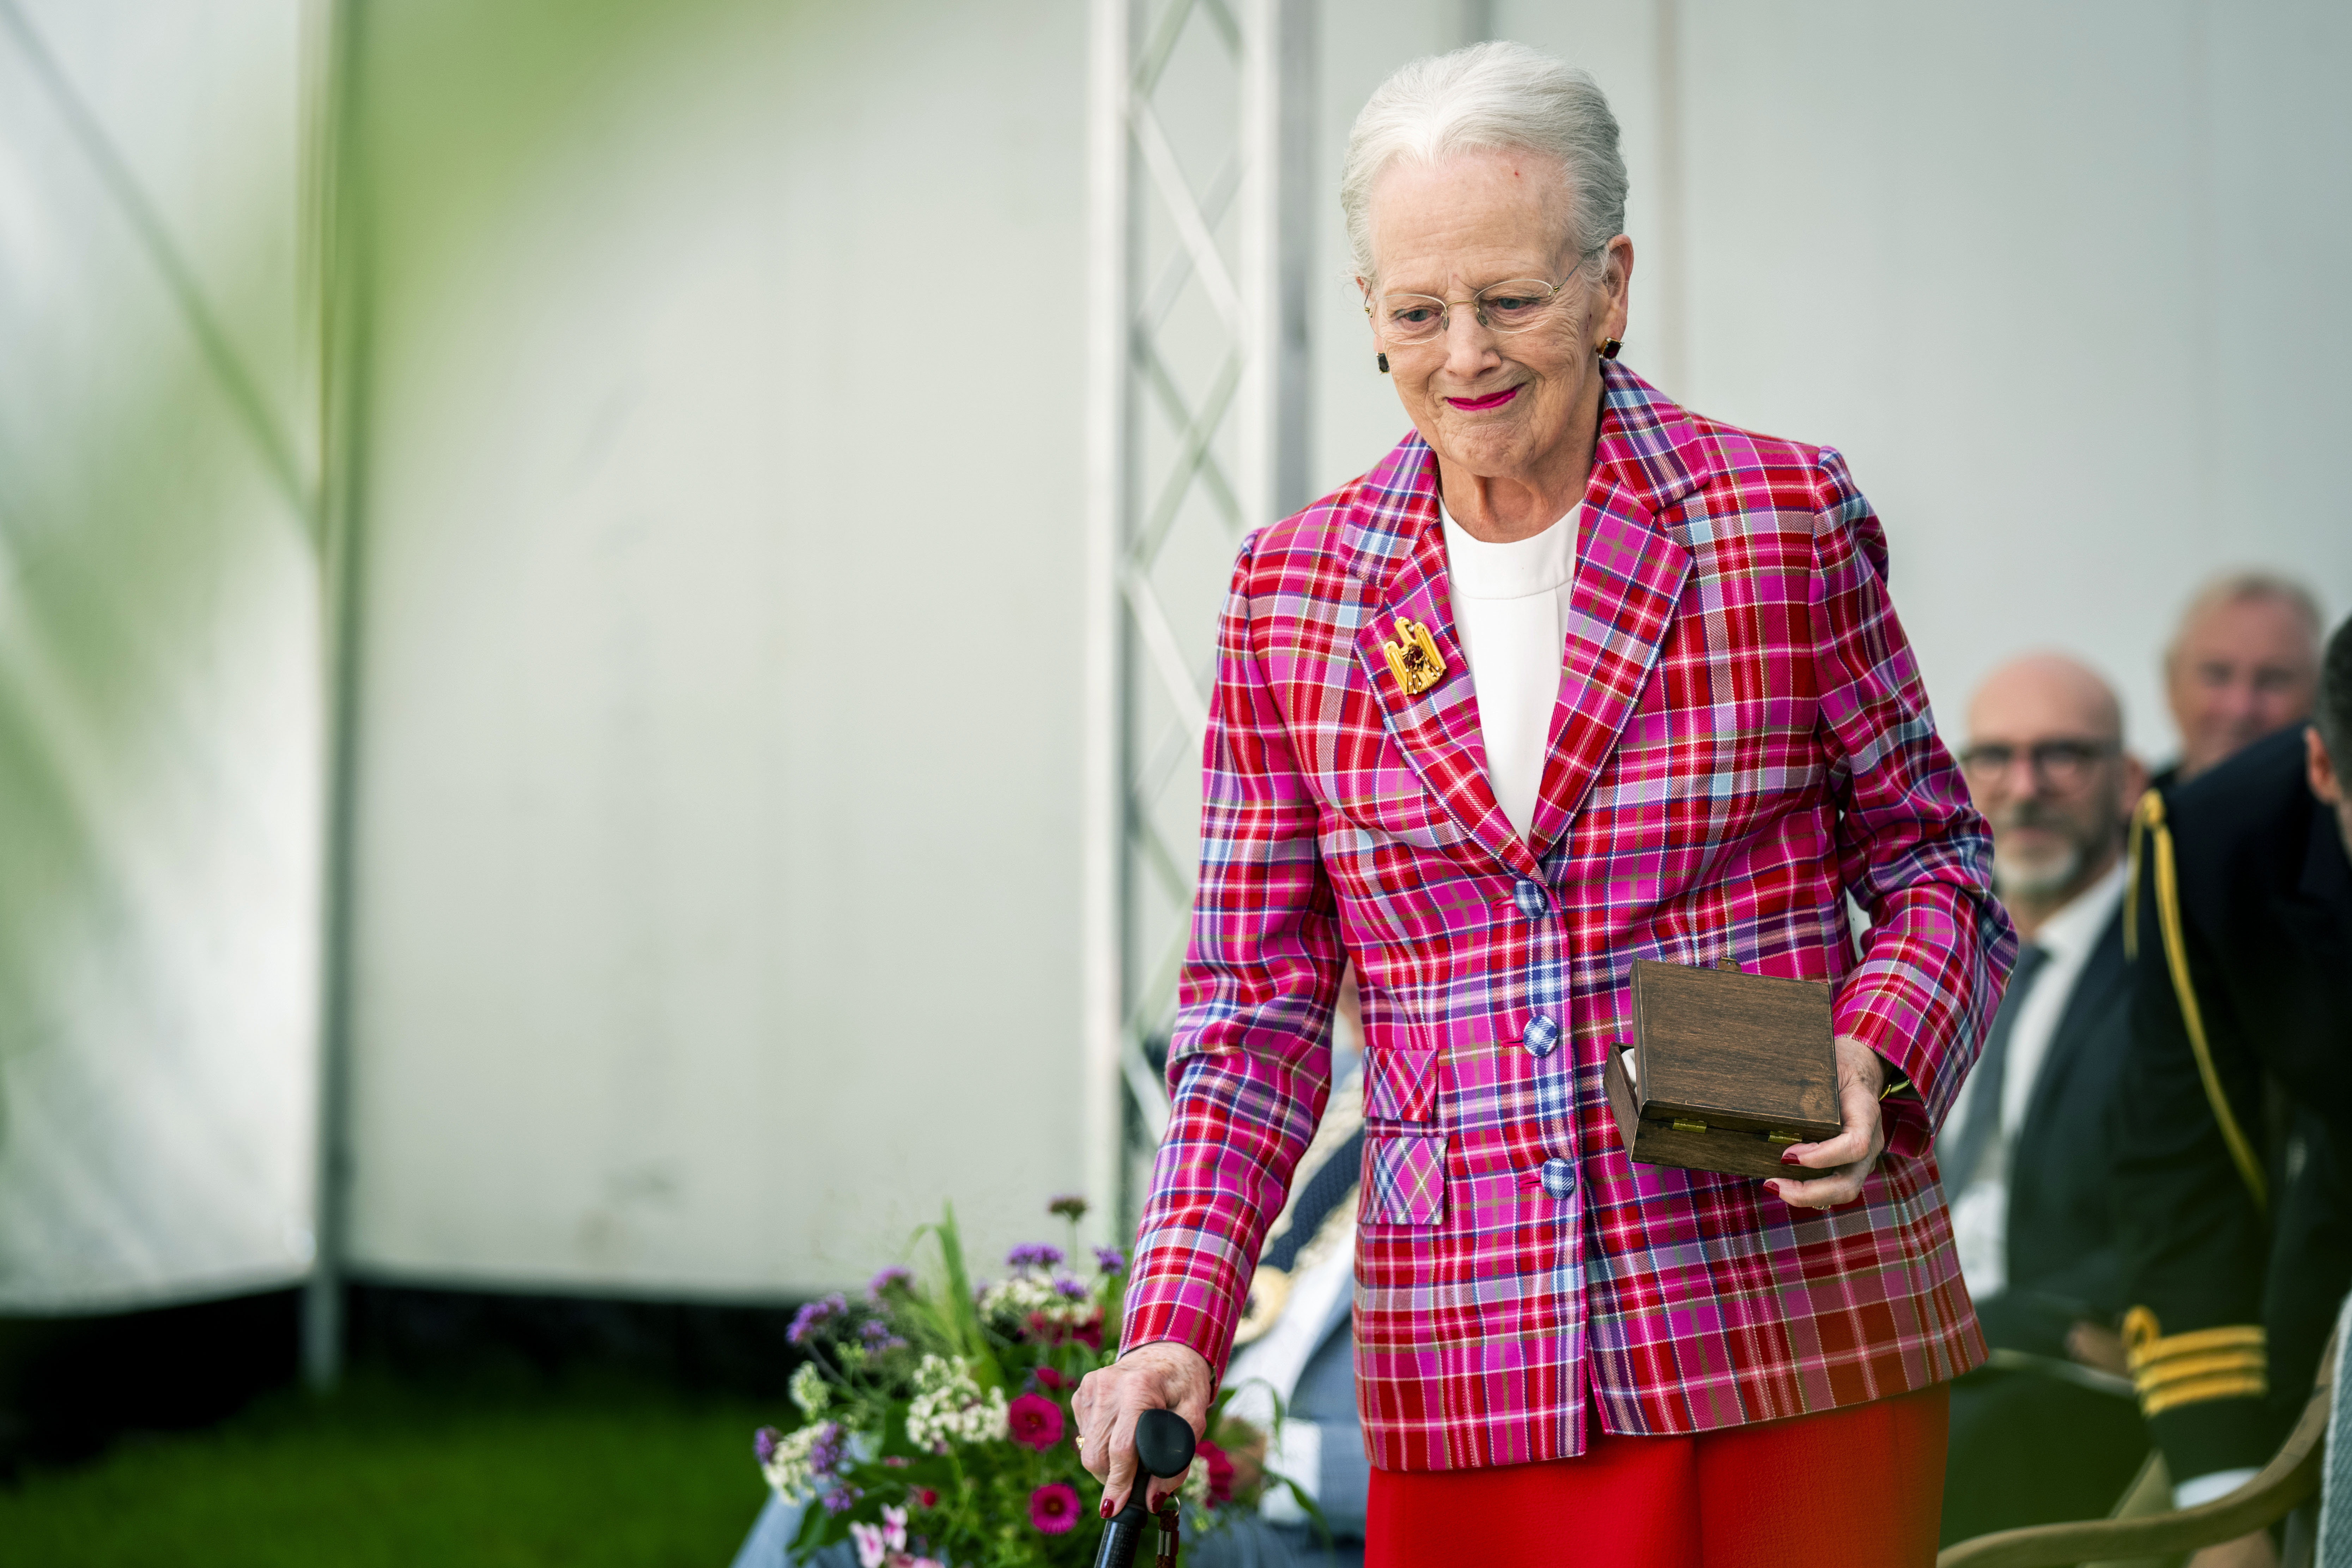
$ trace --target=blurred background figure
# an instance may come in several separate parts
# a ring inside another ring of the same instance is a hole
[[[2179,1507],[2211,1500],[2252,1478],[2270,1458],[2303,1404],[2352,1274],[2352,1194],[2343,1160],[2352,1127],[2352,820],[2342,783],[2352,754],[2352,619],[2329,638],[2314,724],[2273,733],[2190,782],[2163,790],[2160,811],[2142,808],[2149,841],[2130,932],[2135,940],[2133,1043],[2120,1090],[2115,1197],[2128,1309],[2124,1333],[2142,1408],[2167,1460]],[[2199,1554],[2198,1568],[2273,1562],[2270,1537],[2261,1534]]]
[[[1937,1141],[1961,1265],[1994,1361],[1954,1384],[1942,1538],[1947,1543],[1999,1529],[2105,1514],[2145,1458],[2148,1441],[2125,1381],[2115,1326],[2126,1303],[2108,1200],[2113,1098],[2129,1043],[2127,976],[2121,930],[2125,826],[2146,771],[2125,749],[2121,708],[2105,680],[2078,659],[2042,652],[2000,666],[1980,684],[1969,705],[1962,771],[1994,834],[1994,882],[2020,932],[2021,955],[1979,1061]]]
[[[2164,675],[2168,702],[2179,733],[2179,760],[2158,777],[2160,784],[2187,782],[2252,742],[2310,717],[2316,684],[2324,621],[2317,602],[2304,585],[2273,573],[2231,572],[2210,580],[2190,599],[2166,654]]]

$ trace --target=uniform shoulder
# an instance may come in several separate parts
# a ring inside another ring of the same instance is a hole
[[[2223,889],[2250,892],[2292,886],[2300,875],[2315,804],[2305,783],[2305,743],[2299,723],[2255,742],[2206,773],[2165,789],[2166,816],[2175,840],[2184,904],[2224,894]]]

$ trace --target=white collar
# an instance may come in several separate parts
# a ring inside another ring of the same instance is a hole
[[[1478,540],[1452,517],[1440,499],[1440,510],[1447,544],[1449,586],[1462,597],[1480,599],[1515,599],[1554,591],[1570,581],[1573,572],[1577,507],[1539,532],[1523,540],[1498,543]]]
[[[2127,869],[2120,855],[2115,866],[2044,921],[2031,942],[2046,951],[2053,960],[2085,958],[2097,941],[2119,902]]]

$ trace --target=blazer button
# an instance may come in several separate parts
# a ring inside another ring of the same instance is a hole
[[[1573,1164],[1566,1159],[1555,1157],[1546,1161],[1541,1168],[1540,1180],[1544,1191],[1554,1199],[1566,1200],[1572,1196],[1576,1189],[1577,1178]]]
[[[1560,1027],[1549,1016],[1536,1015],[1523,1029],[1522,1038],[1524,1046],[1538,1058],[1547,1056],[1556,1045],[1560,1036]]]
[[[1524,916],[1530,919],[1538,918],[1549,912],[1550,901],[1543,888],[1532,879],[1522,879],[1516,884],[1513,896],[1516,906]]]

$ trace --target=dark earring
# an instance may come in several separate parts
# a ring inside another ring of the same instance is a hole
[[[1384,352],[1381,352],[1376,354],[1376,362],[1379,372],[1385,374],[1391,371],[1388,357]]]
[[[1600,348],[1600,356],[1604,360],[1613,361],[1617,358],[1622,346],[1621,341],[1612,337],[1605,339]]]

